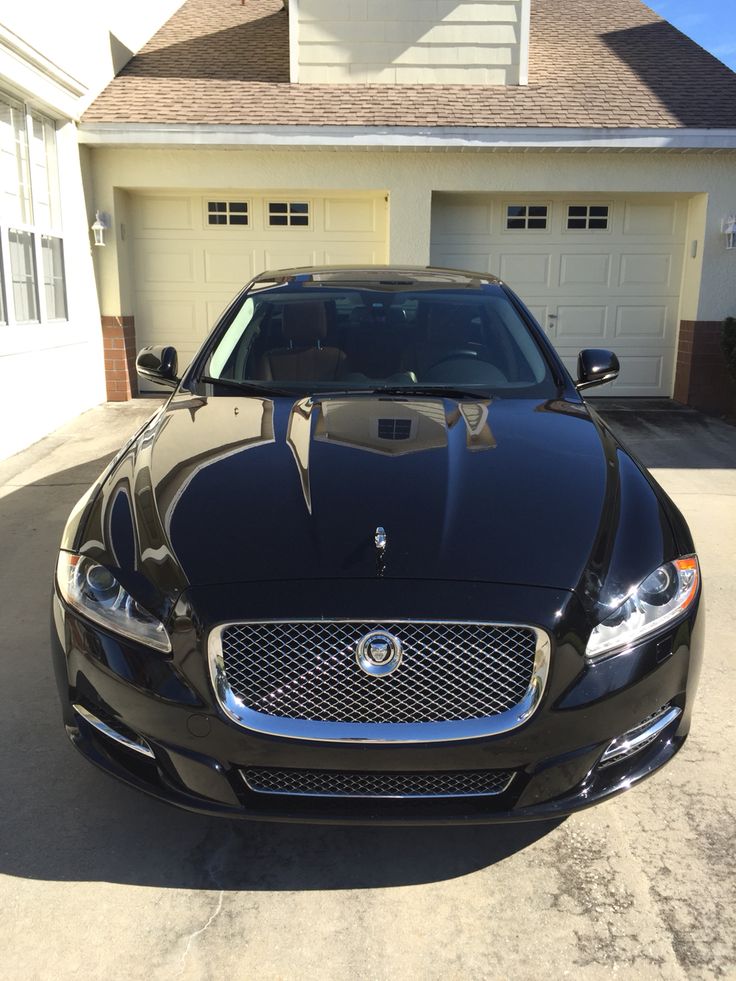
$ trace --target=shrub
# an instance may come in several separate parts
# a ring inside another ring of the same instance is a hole
[[[723,323],[722,338],[722,348],[725,356],[728,369],[732,377],[736,380],[736,317],[727,317]]]

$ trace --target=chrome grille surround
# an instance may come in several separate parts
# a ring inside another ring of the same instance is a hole
[[[209,634],[208,649],[211,681],[223,713],[240,726],[266,734],[321,741],[400,742],[450,741],[506,733],[527,721],[539,705],[549,672],[550,642],[546,632],[531,625],[470,621],[406,620],[289,619],[233,622],[217,626]],[[355,648],[362,635],[378,628],[397,634],[406,652],[401,667],[390,676],[369,677],[356,665]]]
[[[342,798],[381,798],[388,799],[482,797],[502,795],[508,788],[516,774],[511,770],[484,770],[437,772],[393,772],[341,771],[249,767],[240,771],[248,790],[258,794]]]

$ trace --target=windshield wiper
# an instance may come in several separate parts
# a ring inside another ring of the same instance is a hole
[[[246,381],[240,381],[232,379],[215,378],[207,375],[201,375],[197,380],[201,382],[233,388],[254,395],[277,396],[294,398],[299,397],[299,394],[288,390],[271,387],[267,385],[256,382]]]
[[[493,396],[487,391],[475,391],[464,388],[441,385],[434,386],[408,385],[406,386],[388,386],[376,388],[374,391],[378,394],[409,396],[413,395],[443,397],[459,400],[470,399],[477,401],[490,400]]]

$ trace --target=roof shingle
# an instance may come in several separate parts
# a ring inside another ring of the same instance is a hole
[[[288,18],[279,0],[187,0],[90,106],[82,118],[85,123],[103,122],[280,125],[320,125],[422,127],[655,127],[736,128],[736,74],[637,0],[532,0],[528,86],[289,84]]]

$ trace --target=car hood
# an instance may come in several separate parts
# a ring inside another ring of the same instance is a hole
[[[504,399],[489,401],[347,397],[320,401],[232,397],[204,398],[184,393],[173,398],[128,448],[107,478],[85,525],[82,550],[99,555],[126,578],[139,576],[169,594],[193,585],[272,580],[393,578],[515,583],[586,591],[599,597],[604,581],[609,594],[626,589],[675,553],[671,530],[652,484],[583,402]],[[377,528],[384,528],[388,544],[382,557],[374,542]]]

